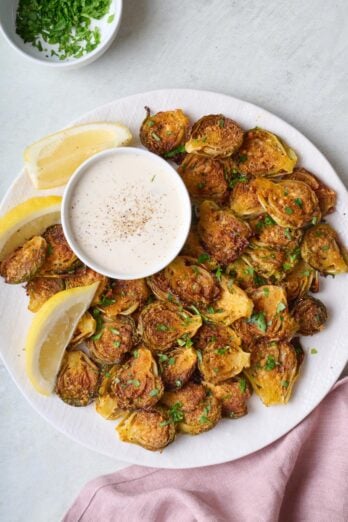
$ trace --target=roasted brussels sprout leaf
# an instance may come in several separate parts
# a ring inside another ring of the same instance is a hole
[[[225,266],[239,257],[248,245],[251,234],[251,230],[248,224],[239,218],[229,209],[223,209],[211,201],[204,201],[199,208],[199,216],[198,231],[202,242],[207,252],[213,256],[221,265]]]
[[[134,351],[131,359],[123,365],[112,380],[110,387],[111,393],[116,397],[119,408],[127,410],[134,409],[150,409],[161,399],[164,389],[162,381],[158,374],[158,370],[157,365],[152,355],[151,351],[141,346]]]
[[[154,451],[161,450],[173,441],[176,433],[175,426],[170,420],[166,409],[162,407],[157,406],[149,411],[138,411],[127,414],[118,425],[116,429],[122,441],[139,445],[150,451]]]
[[[292,271],[287,274],[286,278],[282,281],[281,285],[285,288],[287,295],[288,301],[291,302],[304,295],[309,291],[314,280],[316,275],[316,271],[305,262],[301,259],[296,265]]]
[[[215,342],[220,346],[224,346],[229,345],[238,346],[242,345],[240,339],[232,329],[224,324],[211,322],[205,322],[202,326],[198,331],[193,340],[196,350],[201,352],[209,344]]]
[[[220,293],[219,287],[216,280],[210,272],[206,270],[203,266],[199,265],[197,260],[186,256],[178,256],[174,261],[161,271],[149,278],[148,283],[153,292],[159,299],[168,300],[168,294],[185,305],[208,305],[216,299]]]
[[[185,143],[188,136],[190,124],[187,117],[181,109],[156,113],[151,116],[150,111],[147,107],[147,115],[140,128],[140,140],[145,147],[152,152],[165,158],[174,160],[181,156],[185,151]]]
[[[26,286],[26,292],[29,297],[29,301],[28,308],[31,312],[37,312],[46,301],[51,297],[57,293],[65,289],[65,284],[63,279],[57,278],[35,277],[29,281]]]
[[[76,328],[72,338],[70,342],[71,345],[76,345],[89,338],[95,334],[97,322],[90,312],[85,312],[79,321]]]
[[[178,168],[178,172],[182,178],[193,201],[200,202],[208,198],[218,203],[223,203],[226,199],[228,195],[228,182],[226,178],[225,171],[229,169],[225,161],[201,156],[194,154],[188,154]]]
[[[64,356],[62,364],[57,378],[55,390],[57,394],[63,401],[72,406],[87,406],[95,397],[97,393],[100,377],[100,373],[98,368],[83,351],[67,351]]]
[[[259,179],[255,181],[257,189],[257,193],[260,203],[266,211],[277,224],[283,227],[287,227],[296,229],[301,228],[313,222],[319,222],[321,216],[318,198],[313,190],[305,183],[301,181],[288,179],[280,181],[276,183],[267,179]]]
[[[295,169],[288,179],[293,179],[302,181],[311,187],[315,193],[318,199],[321,215],[324,216],[334,211],[335,206],[337,197],[335,191],[327,186],[323,183],[315,176],[303,168]]]
[[[66,288],[73,288],[83,286],[88,286],[98,281],[99,285],[91,304],[93,306],[99,304],[102,296],[106,290],[109,282],[108,278],[105,276],[96,272],[88,267],[84,266],[79,268],[72,274],[65,278]]]
[[[222,382],[239,374],[242,370],[250,365],[250,354],[243,352],[239,346],[231,343],[227,345],[221,345],[218,341],[213,341],[205,346],[201,353],[202,355],[198,363],[198,366],[204,381],[214,384]]]
[[[284,267],[289,271],[296,263],[300,254],[299,249],[297,255],[296,252],[292,253],[292,257],[288,258],[287,254],[284,250],[270,246],[266,246],[253,239],[242,255],[242,260],[250,267],[250,271],[256,272],[260,277],[274,281],[281,281],[286,275]]]
[[[218,384],[204,383],[207,387],[221,404],[223,417],[234,419],[244,416],[248,413],[247,402],[251,396],[252,390],[248,380],[241,374],[241,375],[234,378]]]
[[[309,296],[305,296],[296,302],[292,312],[295,319],[299,325],[298,332],[302,335],[313,335],[323,330],[325,322],[327,321],[328,314],[325,305],[320,300]]]
[[[348,270],[346,251],[340,246],[338,236],[335,230],[328,224],[321,223],[308,229],[305,234],[301,247],[301,254],[303,259],[313,268],[324,274],[330,274],[334,275],[347,272]]]
[[[246,132],[243,143],[236,156],[236,160],[238,164],[238,170],[244,174],[250,174],[256,176],[266,176],[275,175],[283,172],[288,173],[292,172],[297,161],[297,157],[294,151],[285,144],[280,138],[268,131],[260,128],[256,128]]]
[[[272,342],[263,341],[254,345],[251,352],[251,366],[243,371],[247,376],[255,392],[261,399],[264,404],[268,406],[287,403],[290,398],[294,384],[298,376],[299,370],[299,364],[294,346],[289,342],[284,341]]]
[[[40,276],[47,275],[45,276],[67,273],[81,264],[77,257],[71,249],[64,235],[62,225],[58,224],[48,227],[43,235],[43,236],[47,243],[47,255],[44,263],[40,269]]]
[[[244,134],[242,129],[237,123],[221,114],[205,116],[199,119],[192,127],[190,138],[185,147],[188,153],[194,153],[214,157],[225,158],[230,156],[239,149],[242,143]]]
[[[212,306],[207,307],[204,312],[204,316],[210,321],[219,322],[223,323],[228,326],[242,317],[250,317],[253,307],[253,303],[247,295],[244,290],[235,285],[232,279],[226,276],[222,276],[220,284],[221,288],[221,296],[214,302]]]
[[[129,315],[145,304],[150,295],[150,290],[147,285],[145,279],[138,279],[134,280],[112,280],[109,288],[100,299],[100,308],[107,316],[112,317],[120,314],[125,315]]]
[[[198,315],[194,315],[170,302],[163,302],[157,301],[146,306],[142,311],[139,317],[138,326],[138,332],[147,346],[155,352],[167,351],[176,344],[176,340],[185,336],[189,338],[193,337],[202,324],[202,318]]]
[[[114,378],[117,378],[117,374],[120,368],[119,364],[113,366],[108,368],[103,372],[101,384],[99,388],[98,394],[95,405],[97,413],[104,417],[105,419],[110,420],[114,420],[118,418],[126,412],[118,407],[118,402],[116,396],[112,393],[111,386]]]
[[[196,223],[192,225],[192,226],[185,244],[182,250],[181,254],[192,258],[196,259],[198,263],[204,266],[209,270],[213,270],[217,269],[219,265],[218,260],[214,259],[212,255],[208,253],[206,249],[202,243],[199,236]]]
[[[251,218],[266,213],[259,200],[257,194],[257,189],[256,180],[245,178],[235,184],[230,196],[230,208],[238,217]]]
[[[99,327],[96,333],[86,342],[89,349],[92,359],[101,364],[114,364],[121,363],[125,357],[132,349],[134,345],[136,332],[135,331],[135,324],[132,318],[121,316],[101,322],[99,319]]]
[[[171,417],[176,424],[178,431],[192,435],[196,435],[211,429],[217,424],[221,417],[221,405],[213,395],[208,393],[208,389],[200,384],[189,383],[179,390],[169,392],[165,392],[162,401],[169,409],[169,413]]]
[[[187,338],[179,339],[178,342],[184,345],[162,354],[161,353],[157,356],[159,367],[161,377],[165,387],[165,389],[169,390],[181,388],[184,385],[189,381],[196,368],[197,362],[197,354],[194,348],[189,345],[193,343]]]
[[[6,283],[11,284],[19,284],[30,280],[36,275],[44,263],[46,258],[47,246],[45,239],[40,236],[34,236],[33,238],[27,241],[20,247],[10,254],[1,262],[0,269],[0,275],[4,278]]]

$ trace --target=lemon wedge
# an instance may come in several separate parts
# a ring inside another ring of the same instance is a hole
[[[27,336],[25,349],[26,353],[26,373],[34,388],[43,395],[48,395],[53,391],[65,349],[72,337],[78,322],[90,305],[99,284],[95,283],[91,285],[65,290],[56,294],[46,301],[34,317]]]
[[[13,208],[0,218],[0,261],[34,235],[41,235],[47,227],[60,222],[60,211],[62,198],[58,196],[48,196],[46,197],[36,197],[29,199]]]
[[[64,185],[76,169],[86,160],[93,155],[104,150],[116,147],[128,145],[133,140],[129,129],[124,124],[103,122],[83,124],[71,127],[51,135],[47,136],[27,147],[24,152],[25,167],[35,188],[40,189],[46,189]]]

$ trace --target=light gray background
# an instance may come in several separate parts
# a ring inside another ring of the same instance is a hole
[[[97,106],[129,94],[160,88],[184,87],[211,90],[233,95],[260,105],[282,117],[308,136],[326,155],[343,180],[348,186],[347,157],[347,84],[348,10],[346,0],[337,0],[329,3],[325,0],[266,0],[124,0],[124,15],[119,35],[107,54],[90,66],[76,71],[60,72],[34,65],[20,56],[0,37],[0,197],[21,169],[23,148],[33,141],[62,127],[81,114]],[[120,469],[124,464],[96,454],[78,445],[56,431],[35,413],[20,394],[0,363],[0,519],[6,522],[54,522],[59,520],[82,486],[91,478]]]

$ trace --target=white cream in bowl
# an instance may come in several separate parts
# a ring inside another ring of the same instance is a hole
[[[151,275],[169,264],[180,251],[187,237],[191,220],[191,203],[185,186],[176,171],[163,159],[145,150],[127,147],[108,150],[94,156],[84,163],[74,174],[67,186],[63,197],[62,220],[64,232],[71,247],[82,261],[93,269],[112,278],[125,279],[134,279]]]

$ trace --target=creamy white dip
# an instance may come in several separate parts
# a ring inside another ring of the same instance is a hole
[[[106,272],[119,274],[125,278],[138,277],[144,273],[153,273],[158,270],[173,258],[182,245],[183,239],[188,227],[187,202],[187,195],[178,181],[176,173],[155,158],[141,153],[128,152],[103,156],[96,162],[90,164],[79,178],[73,188],[68,207],[70,230],[73,239],[86,261]]]

